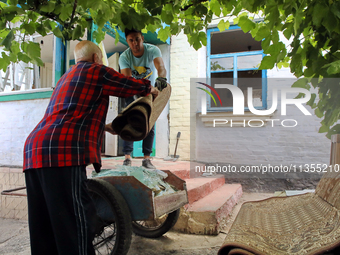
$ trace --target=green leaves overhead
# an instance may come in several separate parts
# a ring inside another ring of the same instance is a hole
[[[308,104],[315,109],[316,115],[322,119],[322,132],[340,132],[340,126],[334,124],[339,120],[340,102],[339,82],[328,82],[327,78],[340,78],[340,1],[330,0],[191,0],[123,0],[119,1],[107,0],[50,0],[38,1],[8,0],[7,4],[0,1],[0,45],[4,51],[1,55],[0,68],[5,70],[10,62],[21,61],[42,64],[40,57],[39,45],[27,41],[28,36],[35,34],[45,35],[51,33],[64,40],[76,40],[83,37],[93,21],[98,28],[94,33],[95,41],[100,42],[104,37],[103,27],[108,23],[115,29],[134,28],[153,32],[158,31],[158,38],[163,41],[182,32],[186,35],[190,44],[196,50],[207,44],[206,32],[209,26],[217,26],[221,32],[228,29],[231,21],[238,25],[244,33],[250,33],[257,41],[261,41],[262,49],[266,55],[261,62],[260,69],[268,69],[285,67],[289,66],[292,73],[297,77],[316,78],[307,83],[301,81],[293,86],[304,86],[308,89],[312,87],[317,90],[318,97],[314,94]]]

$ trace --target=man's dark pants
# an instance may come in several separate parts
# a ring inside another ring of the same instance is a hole
[[[31,169],[25,171],[28,205],[29,229],[32,255],[55,255],[53,254],[66,255],[95,254],[92,242],[94,235],[92,230],[95,211],[94,205],[89,195],[86,185],[86,171],[85,166],[76,166],[72,167],[62,167]]]
[[[154,126],[153,126],[149,133],[143,141],[142,147],[142,151],[145,157],[146,156],[150,156],[152,152],[153,143],[154,139],[154,134],[155,134],[154,130]],[[132,153],[133,149],[133,144],[134,142],[124,140],[123,143],[123,152],[125,155],[129,155]],[[135,100],[134,97],[127,97],[129,98],[125,98],[125,107],[126,107]]]

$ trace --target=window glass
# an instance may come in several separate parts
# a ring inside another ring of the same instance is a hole
[[[258,55],[238,56],[237,59],[237,69],[257,69],[259,66],[262,60],[262,53],[260,56],[260,54]]]

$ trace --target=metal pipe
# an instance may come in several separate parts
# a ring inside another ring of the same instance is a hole
[[[16,188],[7,190],[3,190],[1,193],[1,195],[5,195],[20,196],[27,196],[27,194],[21,193],[11,193],[19,190],[27,189],[25,188],[27,187],[18,187],[20,188]]]

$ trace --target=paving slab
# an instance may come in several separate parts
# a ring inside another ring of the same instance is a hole
[[[174,231],[170,231],[160,238],[156,239],[150,239],[137,236],[133,236],[131,246],[128,255],[199,255],[216,255],[218,250],[224,241],[225,237],[243,202],[261,200],[273,196],[273,193],[244,193],[238,205],[235,206],[230,217],[219,235],[215,236],[198,235],[182,234]],[[17,220],[0,218],[0,254],[13,255],[30,255],[29,238],[28,225],[27,221],[21,221]]]

